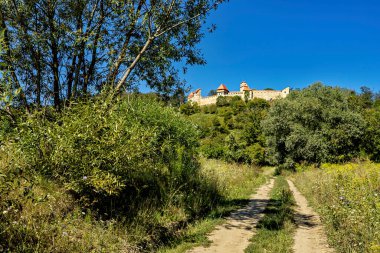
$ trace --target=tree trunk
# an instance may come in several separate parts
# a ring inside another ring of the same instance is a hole
[[[11,76],[16,87],[16,88],[20,90],[19,96],[21,101],[24,106],[27,113],[30,113],[30,110],[25,94],[17,77],[15,68],[14,67],[12,61],[12,56],[10,50],[10,44],[9,40],[7,27],[4,18],[3,13],[0,9],[1,29],[2,30],[4,30],[4,40],[6,55],[7,57],[6,62],[10,71],[11,75]]]
[[[140,0],[138,5],[136,9],[135,18],[135,19],[131,25],[130,28],[126,34],[124,43],[117,59],[113,65],[110,72],[108,79],[109,84],[113,84],[118,74],[120,68],[127,53],[128,46],[131,38],[135,29],[136,23],[140,14],[143,4],[147,1],[145,0]]]
[[[53,89],[54,107],[58,110],[60,110],[60,97],[59,76],[59,69],[58,48],[58,43],[57,34],[56,28],[54,22],[54,18],[55,14],[54,5],[52,4],[54,6],[49,6],[48,15],[48,22],[50,30],[50,43],[52,58],[51,66],[53,77]]]
[[[119,81],[116,87],[115,88],[115,93],[118,93],[132,71],[135,67],[142,56],[148,48],[153,41],[154,39],[154,37],[150,37],[146,42],[145,44],[138,54],[135,58],[131,65],[128,67],[123,76]]]
[[[76,57],[76,52],[73,57],[71,65],[69,69],[69,72],[67,76],[67,99],[70,100],[72,96],[72,89],[74,73],[75,66],[77,55]]]

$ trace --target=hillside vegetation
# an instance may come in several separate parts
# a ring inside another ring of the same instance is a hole
[[[294,170],[296,165],[302,163],[318,165],[325,162],[336,163],[341,163],[357,159],[370,159],[374,161],[380,161],[379,151],[380,147],[380,131],[378,127],[380,123],[380,94],[375,94],[366,87],[362,87],[362,92],[358,94],[353,91],[336,87],[325,86],[319,82],[304,89],[292,91],[287,98],[275,100],[270,102],[258,98],[248,101],[244,101],[239,97],[218,97],[217,104],[202,107],[189,103],[180,107],[182,113],[187,115],[201,129],[201,153],[205,156],[243,163],[270,164],[287,169]]]
[[[247,163],[249,164],[262,165],[266,164],[265,155],[265,138],[262,131],[261,122],[266,116],[270,105],[265,99],[254,99],[246,102],[237,96],[235,97],[218,97],[216,105],[211,105],[199,107],[195,104],[184,104],[180,109],[183,114],[191,115],[188,118],[197,125],[201,133],[201,144],[200,151],[202,155],[208,158],[222,159],[229,162]]]
[[[184,106],[180,109],[186,114],[190,114],[189,118],[198,125],[204,134],[202,135],[200,152],[205,156],[213,155],[219,159],[231,160],[231,153],[239,154],[235,160],[242,163],[256,163],[257,160],[249,159],[251,155],[257,155],[251,148],[257,145],[262,150],[260,164],[268,164],[275,165],[277,174],[284,172],[294,178],[297,185],[320,214],[323,222],[326,226],[330,242],[339,252],[380,252],[380,230],[379,177],[380,166],[375,163],[380,161],[379,153],[380,147],[380,96],[363,87],[359,93],[337,87],[331,87],[318,83],[301,90],[292,91],[287,98],[269,102],[257,100],[245,102],[238,98],[220,99],[217,104],[200,108],[195,104]],[[255,250],[265,243],[270,234],[259,229],[260,242],[250,246],[249,250]],[[231,111],[231,117],[225,115],[225,111]],[[252,110],[252,104],[265,106],[259,106]],[[280,246],[278,241],[273,247]],[[248,131],[251,135],[245,135]],[[267,244],[266,249],[270,248]]]

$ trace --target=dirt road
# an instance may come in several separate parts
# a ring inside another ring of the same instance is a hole
[[[326,236],[324,232],[323,227],[321,223],[320,218],[308,205],[307,201],[304,196],[300,193],[294,185],[292,181],[288,180],[288,182],[290,189],[293,193],[297,206],[295,216],[296,223],[298,227],[294,239],[294,244],[293,249],[295,253],[325,253],[336,252],[328,246]]]
[[[233,213],[226,219],[226,223],[217,227],[209,236],[209,240],[212,241],[210,247],[198,247],[188,251],[190,253],[206,253],[211,252],[215,253],[218,252],[222,253],[231,252],[235,253],[244,252],[244,249],[250,244],[249,239],[254,235],[255,227],[257,223],[263,215],[263,212],[269,200],[269,194],[274,184],[274,179],[271,179],[267,184],[259,188],[256,194],[251,196],[251,201],[248,206]]]

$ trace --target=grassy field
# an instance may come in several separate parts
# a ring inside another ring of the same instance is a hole
[[[308,168],[302,172],[294,175],[295,182],[300,191],[304,194],[320,214],[323,221],[326,227],[330,243],[340,252],[380,252],[380,164],[366,162],[364,163],[353,163],[341,165],[323,164],[320,169]]]
[[[257,226],[257,232],[251,240],[251,243],[245,251],[247,253],[271,253],[284,252],[282,253],[292,252],[293,238],[293,234],[295,230],[295,226],[293,218],[294,213],[293,212],[294,199],[287,183],[284,177],[280,176],[276,178],[274,187],[270,193],[271,198],[265,211],[265,215],[259,222]]]
[[[203,172],[205,177],[209,178],[210,181],[217,181],[218,188],[226,200],[209,214],[207,217],[192,224],[186,229],[180,232],[181,234],[176,241],[173,241],[171,247],[162,248],[160,252],[167,252],[174,253],[184,252],[193,247],[200,245],[207,245],[210,243],[207,239],[207,233],[211,232],[215,226],[224,222],[223,217],[227,215],[234,210],[244,205],[248,204],[250,195],[254,193],[259,186],[265,183],[269,175],[272,173],[273,169],[268,167],[263,168],[234,164],[229,164],[216,160],[209,160],[203,159],[202,164]]]

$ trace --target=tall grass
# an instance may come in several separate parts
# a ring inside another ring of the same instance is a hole
[[[295,182],[298,187],[318,210],[327,229],[330,243],[340,252],[380,252],[380,164],[366,162],[364,163],[351,163],[342,165],[326,164],[322,165],[320,169],[314,169],[310,168],[303,172],[299,173],[294,176]]]
[[[233,163],[231,164],[218,160],[201,159],[202,170],[201,171],[202,176],[209,182],[213,182],[224,200],[220,201],[208,215],[189,225],[186,229],[181,231],[177,239],[172,241],[169,247],[162,248],[160,252],[174,253],[184,252],[189,249],[196,246],[201,245],[207,246],[210,243],[207,238],[207,234],[213,230],[215,226],[226,221],[222,218],[224,217],[241,206],[248,204],[250,195],[254,193],[259,186],[266,182],[268,176],[265,176],[260,167],[237,164]]]
[[[218,188],[220,193],[228,200],[245,199],[255,192],[258,186],[262,184],[266,181],[266,178],[262,175],[263,171],[261,167],[234,163],[228,163],[213,159],[207,159],[201,158],[202,174],[207,178],[215,178],[218,183]],[[268,166],[266,169],[270,169]]]

